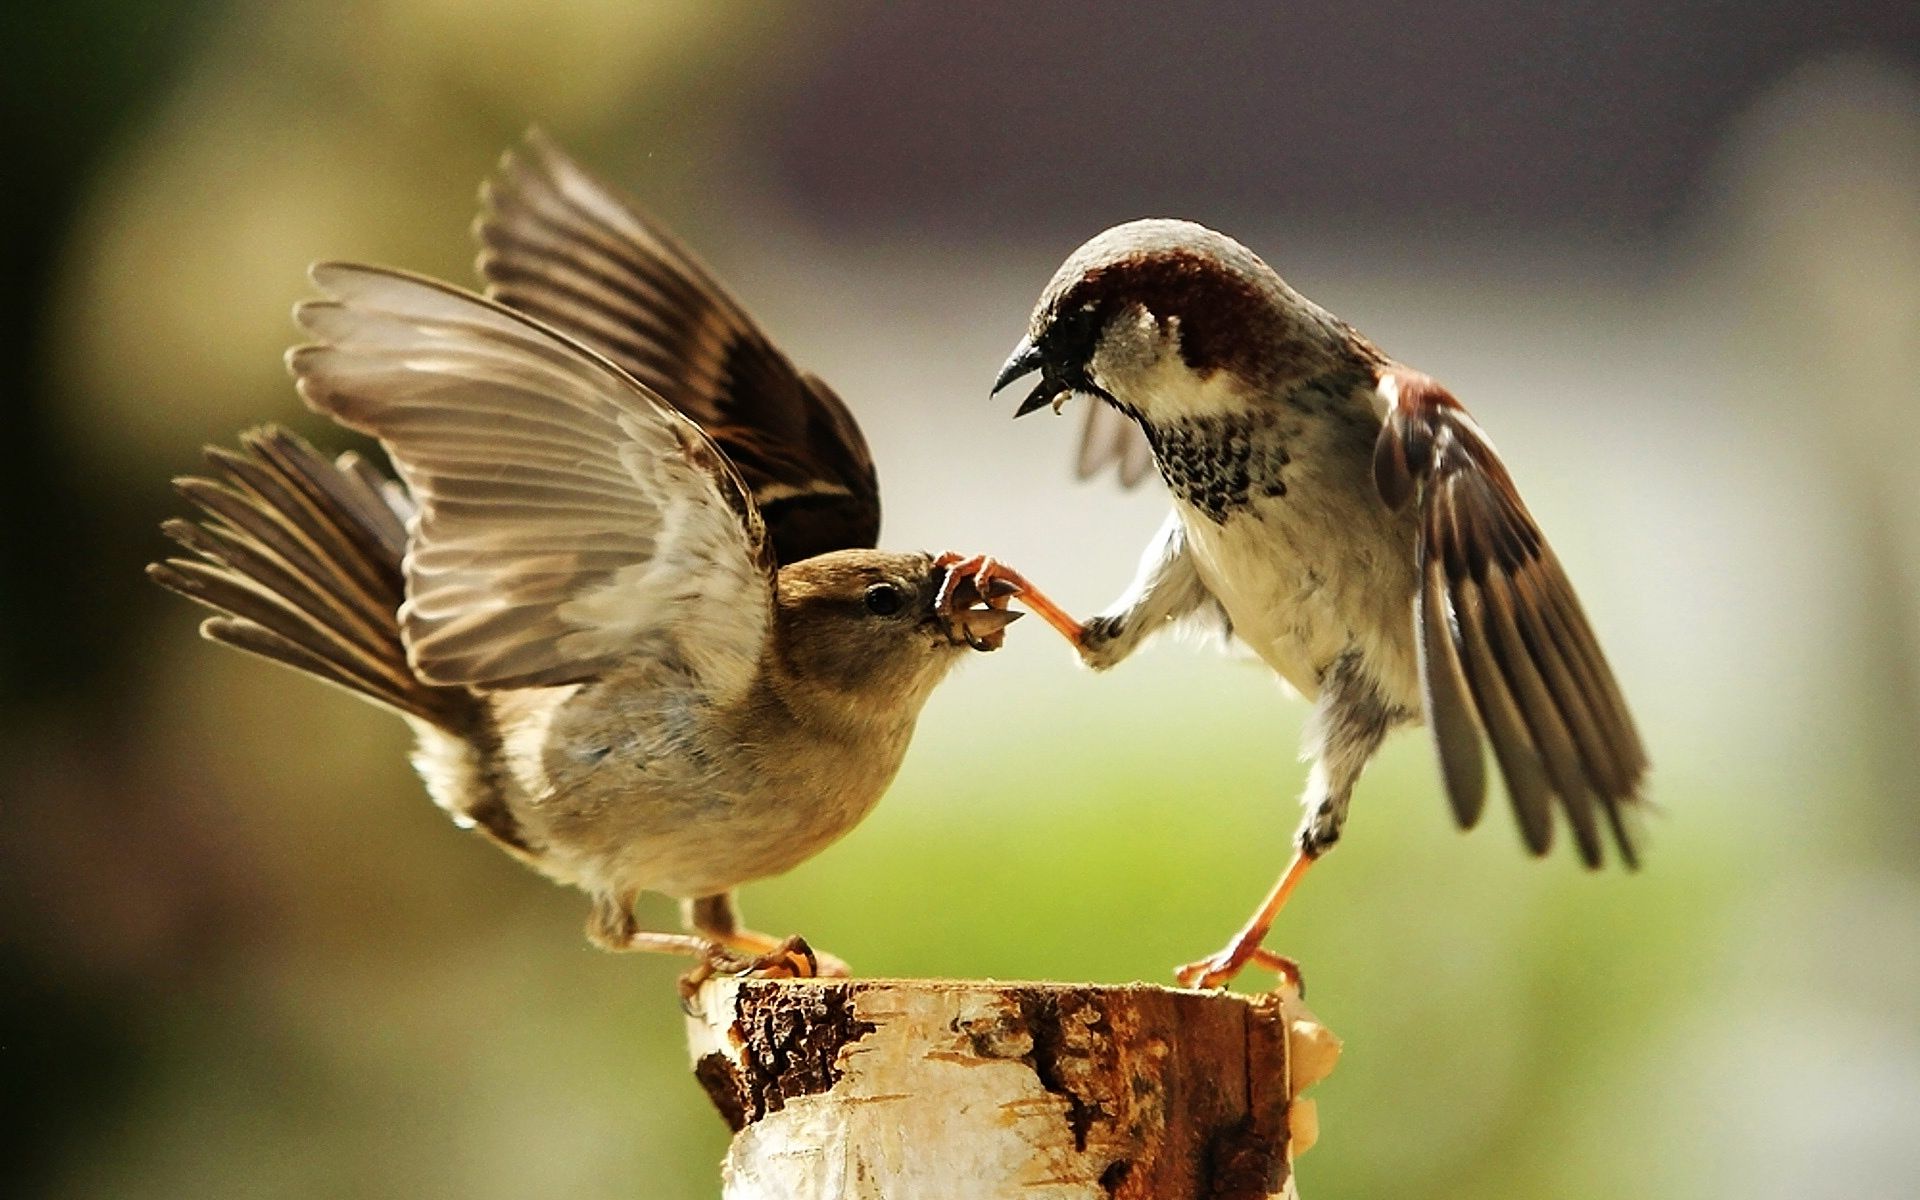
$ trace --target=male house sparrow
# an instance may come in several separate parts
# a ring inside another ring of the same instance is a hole
[[[1483,733],[1492,746],[1527,848],[1537,856],[1549,850],[1557,802],[1587,866],[1603,862],[1602,821],[1628,867],[1636,864],[1632,829],[1647,759],[1622,697],[1568,580],[1487,438],[1455,398],[1431,378],[1396,363],[1355,330],[1304,298],[1240,243],[1189,221],[1141,220],[1109,229],[1074,252],[1051,279],[993,391],[1037,370],[1042,378],[1016,416],[1081,395],[1094,398],[1079,458],[1083,476],[1113,463],[1131,483],[1152,459],[1173,495],[1173,510],[1123,597],[1082,627],[1061,626],[1091,667],[1110,668],[1177,617],[1214,618],[1316,705],[1305,748],[1312,763],[1294,860],[1244,928],[1217,954],[1178,969],[1183,984],[1215,987],[1255,960],[1291,969],[1259,945],[1306,868],[1339,839],[1354,783],[1390,729],[1425,719],[1432,730],[1448,795],[1460,825],[1472,827],[1484,808]]]
[[[825,385],[796,371],[698,264],[667,237],[629,212],[617,228],[596,230],[597,250],[634,271],[616,284],[674,299],[619,330],[647,369],[642,378],[553,328],[496,302],[427,279],[373,267],[323,263],[312,276],[327,298],[301,304],[295,318],[317,341],[287,355],[301,395],[313,409],[382,441],[404,487],[350,455],[331,463],[284,430],[246,435],[242,453],[210,450],[214,478],[178,482],[205,519],[168,522],[166,532],[205,561],[175,559],[149,567],[155,581],[224,613],[201,626],[207,637],[275,659],[400,712],[419,738],[414,760],[436,802],[536,869],[593,897],[588,934],[601,947],[692,954],[711,966],[814,970],[811,950],[738,927],[730,894],[741,883],[788,870],[844,834],[870,810],[896,773],[925,699],[967,650],[999,646],[1017,585],[981,571],[982,560],[877,551],[878,483],[853,417]],[[695,936],[641,930],[632,908],[643,890],[683,898]],[[661,319],[686,341],[658,335]]]

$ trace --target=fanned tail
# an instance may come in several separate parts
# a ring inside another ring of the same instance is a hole
[[[209,447],[210,477],[181,477],[174,486],[203,514],[198,523],[178,518],[164,523],[163,532],[199,558],[173,558],[147,567],[153,581],[219,612],[200,626],[207,638],[274,660],[452,733],[469,733],[481,715],[479,701],[463,688],[436,686],[420,681],[408,662],[396,614],[404,598],[402,567],[410,503],[402,492],[354,454],[331,462],[289,430],[268,426],[242,435],[240,452]]]

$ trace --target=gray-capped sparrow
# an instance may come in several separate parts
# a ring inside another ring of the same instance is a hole
[[[1390,729],[1424,720],[1432,731],[1448,796],[1461,826],[1474,825],[1484,806],[1483,738],[1491,745],[1528,850],[1546,853],[1559,808],[1586,865],[1602,864],[1604,825],[1625,864],[1636,864],[1634,828],[1647,760],[1629,712],[1571,585],[1486,436],[1454,397],[1433,379],[1395,362],[1354,329],[1301,296],[1242,244],[1192,222],[1145,219],[1108,230],[1075,251],[1051,279],[993,390],[1038,370],[1040,379],[1016,416],[1083,395],[1091,402],[1079,463],[1082,476],[1112,465],[1131,483],[1153,462],[1172,494],[1173,510],[1124,596],[1082,627],[1061,626],[1090,666],[1111,667],[1176,618],[1207,619],[1247,646],[1315,705],[1306,740],[1311,768],[1294,860],[1245,926],[1220,952],[1178,970],[1183,984],[1214,987],[1253,961],[1291,968],[1260,944],[1305,869],[1339,839],[1354,784]]]

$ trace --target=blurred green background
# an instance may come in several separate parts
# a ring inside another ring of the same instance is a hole
[[[685,1070],[670,962],[595,954],[579,932],[586,905],[448,826],[409,773],[400,723],[320,686],[197,641],[194,613],[139,578],[199,445],[273,419],[342,445],[300,410],[278,364],[308,260],[357,256],[468,281],[474,186],[533,120],[688,236],[797,360],[832,381],[867,425],[888,491],[888,546],[993,551],[1084,613],[1118,592],[1165,501],[1066,479],[1074,421],[1012,423],[984,392],[1042,283],[1073,245],[1119,219],[1187,215],[1239,235],[1301,288],[1461,394],[1499,442],[1584,594],[1653,746],[1659,817],[1637,878],[1526,859],[1502,811],[1470,837],[1452,830],[1424,742],[1402,734],[1362,786],[1347,840],[1287,912],[1273,943],[1305,962],[1316,1008],[1349,1048],[1319,1096],[1323,1139],[1299,1170],[1308,1196],[1911,1196],[1920,1181],[1920,512],[1911,501],[1914,380],[1920,377],[1920,10],[1909,3],[1552,6],[1367,2],[1333,7],[971,4],[813,5],[675,0],[346,0],[309,4],[13,0],[0,46],[5,132],[0,305],[0,1192],[44,1197],[712,1197],[725,1132]],[[1035,625],[937,694],[894,793],[859,831],[791,876],[746,889],[747,917],[775,933],[799,929],[869,973],[1151,980],[1219,943],[1278,871],[1297,817],[1299,704],[1261,670],[1173,641],[1098,679]]]

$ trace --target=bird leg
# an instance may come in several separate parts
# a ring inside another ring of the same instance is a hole
[[[719,973],[775,978],[849,975],[847,964],[833,956],[816,953],[800,936],[781,939],[739,928],[729,894],[707,897],[687,904],[687,920],[698,931],[689,935],[641,929],[633,914],[634,896],[597,895],[587,926],[588,939],[605,951],[673,954],[698,960],[678,981],[683,1003],[689,1000],[700,985]]]
[[[723,953],[707,956],[706,970],[697,983],[719,970],[775,978],[846,977],[851,974],[848,964],[839,957],[813,950],[804,938],[794,935],[783,939],[741,927],[730,893],[721,893],[687,902],[684,907],[688,923]]]
[[[1084,664],[1095,670],[1105,670],[1125,659],[1147,640],[1170,624],[1216,602],[1201,580],[1188,548],[1184,527],[1177,512],[1170,515],[1142,554],[1134,579],[1125,592],[1103,612],[1089,619],[1075,644]]]
[[[946,574],[935,600],[935,611],[948,611],[954,603],[956,590],[963,581],[970,581],[981,597],[991,606],[1004,603],[1006,598],[1015,598],[1078,647],[1085,634],[1082,625],[1027,581],[1020,573],[988,556],[963,556],[949,552],[938,557],[934,565],[946,568]]]
[[[632,911],[636,896],[618,896],[608,893],[596,894],[586,930],[589,940],[601,949],[616,952],[649,952],[700,958],[709,955],[716,947],[708,938],[685,934],[665,933],[640,928]]]
[[[752,964],[736,961],[724,946],[706,937],[646,930],[639,926],[633,912],[636,896],[597,893],[586,929],[589,940],[602,949],[614,952],[634,952],[672,954],[696,959],[696,965],[681,977],[678,985],[683,1007],[687,1006],[699,984],[721,969],[749,970]]]
[[[1313,762],[1303,803],[1307,813],[1295,837],[1296,852],[1288,868],[1246,924],[1224,948],[1209,957],[1177,968],[1176,977],[1183,986],[1209,988],[1223,985],[1254,961],[1276,969],[1297,986],[1300,980],[1298,966],[1289,959],[1261,950],[1261,943],[1308,868],[1340,839],[1352,790],[1389,730],[1414,715],[1384,701],[1357,650],[1350,650],[1336,658],[1322,674],[1315,712],[1307,734],[1307,755]]]
[[[1297,989],[1302,989],[1302,978],[1298,965],[1292,959],[1264,950],[1261,945],[1285,903],[1316,857],[1302,850],[1297,852],[1286,871],[1244,926],[1223,948],[1207,958],[1183,965],[1175,970],[1176,980],[1184,987],[1208,989],[1223,986],[1251,962],[1274,970]]]

